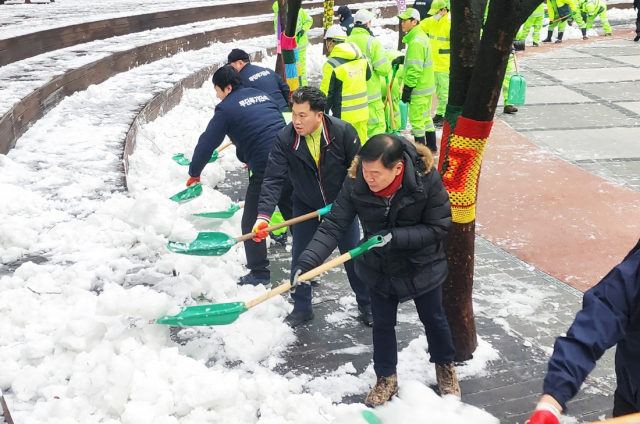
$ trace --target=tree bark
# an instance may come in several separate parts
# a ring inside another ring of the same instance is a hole
[[[443,305],[445,305],[445,311],[451,330],[456,351],[455,361],[458,362],[470,359],[477,346],[477,340],[472,301],[474,263],[474,252],[475,220],[467,224],[452,223],[445,246],[449,263],[449,276],[443,287]]]

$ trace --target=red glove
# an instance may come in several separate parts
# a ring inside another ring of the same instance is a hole
[[[559,424],[559,417],[551,411],[545,410],[536,410],[525,424]]]
[[[252,232],[256,234],[256,238],[255,236],[252,240],[259,243],[268,237],[269,233],[263,230],[269,226],[269,221],[262,218],[258,218],[253,227]]]
[[[200,183],[200,178],[199,176],[197,177],[190,177],[187,182],[186,185],[188,187],[189,187],[197,183]]]

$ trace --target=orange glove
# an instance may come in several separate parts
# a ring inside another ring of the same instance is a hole
[[[186,185],[188,187],[189,187],[197,183],[200,183],[200,178],[199,176],[197,177],[190,177],[187,182]]]
[[[256,238],[255,236],[252,240],[259,243],[268,237],[269,233],[263,230],[269,226],[269,221],[262,218],[258,218],[255,223],[253,227],[252,232],[256,234]]]

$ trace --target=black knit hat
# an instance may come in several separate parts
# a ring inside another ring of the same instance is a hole
[[[228,64],[235,62],[239,60],[249,61],[250,60],[249,56],[244,50],[238,49],[234,49],[229,53],[228,58]]]
[[[214,74],[212,78],[214,85],[224,90],[227,86],[231,85],[233,90],[234,89],[239,86],[243,86],[242,80],[239,73],[235,69],[229,65],[225,65],[217,70]]]

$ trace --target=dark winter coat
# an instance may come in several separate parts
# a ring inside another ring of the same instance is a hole
[[[269,157],[261,192],[258,214],[266,217],[271,215],[278,201],[283,185],[290,179],[293,185],[293,202],[300,204],[303,209],[317,210],[333,202],[337,196],[351,164],[361,145],[356,130],[351,124],[328,115],[324,115],[319,164],[318,168],[308,148],[304,137],[299,136],[291,123],[278,133],[275,143]]]
[[[566,402],[575,396],[587,376],[594,368],[598,359],[610,348],[617,344],[615,367],[617,379],[617,393],[640,412],[640,240],[626,258],[603,278],[599,283],[584,294],[582,310],[578,312],[566,336],[557,338],[544,383],[544,393],[553,396],[565,410]]]
[[[640,8],[640,0],[634,0],[633,4],[634,8],[635,9],[636,9]]]
[[[211,157],[215,149],[219,147],[227,135],[236,147],[236,154],[239,160],[247,165],[250,171],[261,173],[265,171],[268,156],[278,132],[285,127],[285,122],[281,112],[272,98],[263,92],[252,88],[245,88],[241,86],[236,88],[223,100],[216,106],[214,115],[203,134],[199,138],[189,170],[189,175],[193,177],[199,176]]]
[[[351,32],[354,26],[354,19],[351,11],[348,6],[340,6],[337,11],[340,16],[340,24],[345,30],[348,36]]]
[[[431,7],[433,0],[416,0],[414,3],[413,8],[419,11],[421,20],[425,19],[429,16],[428,13]]]
[[[247,63],[239,73],[245,87],[254,88],[264,92],[271,96],[278,105],[282,112],[289,112],[289,105],[290,88],[280,76],[270,69]]]
[[[402,184],[390,201],[375,196],[363,178],[361,165],[358,157],[353,163],[343,187],[330,212],[324,219],[312,241],[297,262],[311,269],[321,264],[331,254],[342,234],[357,215],[364,231],[364,240],[382,231],[390,231],[393,236],[390,247],[375,249],[355,258],[355,268],[359,277],[374,290],[384,296],[395,293],[401,302],[418,297],[441,285],[447,276],[447,263],[443,242],[451,222],[451,208],[448,195],[442,183],[439,173],[433,167],[433,156],[426,147],[416,145],[403,139],[404,146],[405,168]]]

